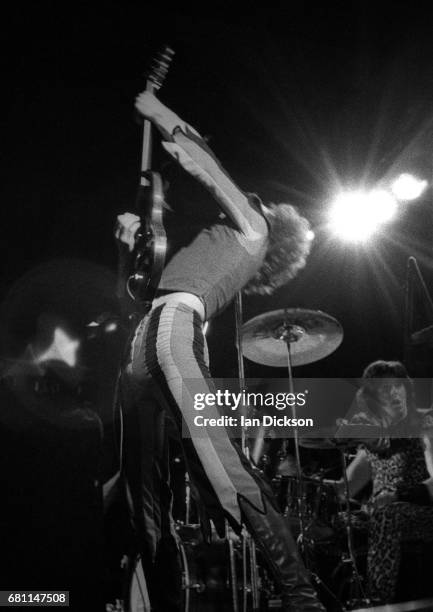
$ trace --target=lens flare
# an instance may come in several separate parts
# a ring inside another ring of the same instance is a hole
[[[392,183],[391,190],[396,198],[401,201],[410,201],[419,198],[428,186],[428,182],[413,175],[408,173],[403,173]]]
[[[388,192],[382,189],[376,189],[369,192],[358,191],[346,192],[340,193],[336,198],[331,208],[329,221],[332,229],[337,235],[346,240],[357,242],[361,242],[367,240],[382,224],[387,222],[396,214],[397,208],[397,203],[394,197]]]

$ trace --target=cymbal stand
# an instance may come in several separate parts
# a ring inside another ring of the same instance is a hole
[[[343,555],[341,565],[350,565],[350,577],[349,582],[355,586],[355,591],[356,595],[347,602],[351,606],[360,606],[369,605],[370,601],[367,597],[362,582],[362,578],[359,573],[356,560],[356,555],[353,542],[352,515],[350,507],[350,491],[346,468],[346,456],[343,448],[340,448],[340,453],[344,486],[347,509],[346,531],[346,535],[348,551],[348,555]]]
[[[298,484],[298,495],[297,499],[298,505],[298,515],[300,530],[300,534],[298,537],[298,543],[303,554],[304,564],[309,574],[311,579],[317,586],[321,586],[339,605],[341,605],[337,597],[321,579],[317,573],[311,570],[308,552],[306,548],[305,529],[304,516],[305,518],[305,495],[303,475],[300,455],[298,426],[294,426],[294,436],[296,467]],[[289,392],[294,394],[294,384],[292,366],[291,344],[298,341],[304,333],[303,328],[296,325],[288,324],[287,319],[280,331],[279,339],[285,341],[287,346],[287,363],[289,383]],[[296,405],[294,401],[291,410],[293,419],[297,419]]]
[[[300,530],[300,534],[298,540],[301,545],[301,549],[305,554],[305,536],[304,513],[304,487],[302,469],[300,456],[298,427],[294,426],[294,436],[296,468],[298,484],[297,499],[298,515]],[[289,392],[294,395],[294,386],[292,366],[291,344],[299,340],[303,333],[302,328],[291,324],[286,320],[283,325],[276,332],[276,337],[286,343],[287,347],[287,363],[289,386]],[[294,401],[291,407],[292,418],[297,420],[296,406]],[[305,564],[308,570],[308,555],[304,554],[305,560]]]
[[[191,519],[191,492],[190,481],[188,472],[186,472],[185,475],[185,524],[189,526]]]
[[[238,370],[239,387],[241,392],[245,389],[246,384],[245,379],[245,375],[242,345],[242,320],[243,316],[242,311],[242,297],[240,292],[237,292],[235,300],[235,307],[236,339],[237,350]],[[247,433],[244,425],[241,429],[241,445],[243,453],[249,458],[249,451],[247,443]],[[244,416],[247,416],[245,411],[246,407],[242,405],[242,411]]]
[[[233,538],[231,537],[229,525],[226,520],[226,532],[225,537],[228,543],[229,554],[230,574],[231,580],[232,608],[233,612],[239,612],[238,591],[239,587],[238,586],[237,574],[236,565],[236,557],[234,543]],[[245,595],[245,589],[244,591],[244,597]]]

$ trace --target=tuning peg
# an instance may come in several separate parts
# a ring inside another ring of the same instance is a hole
[[[162,51],[157,54],[152,63],[151,68],[147,75],[147,79],[152,82],[155,89],[159,89],[161,87],[166,76],[171,62],[174,55],[174,51],[167,45]]]

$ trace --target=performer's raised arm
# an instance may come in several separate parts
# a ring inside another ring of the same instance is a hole
[[[143,116],[152,121],[162,134],[164,140],[163,145],[166,151],[179,162],[184,169],[202,183],[214,196],[221,207],[245,236],[252,240],[260,238],[262,234],[258,213],[251,205],[247,196],[239,188],[226,171],[198,132],[156,98],[155,94],[145,91],[136,98],[136,108]]]

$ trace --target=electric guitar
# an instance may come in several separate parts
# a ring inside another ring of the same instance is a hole
[[[141,226],[136,236],[135,245],[131,258],[129,276],[126,282],[126,291],[133,300],[138,303],[140,310],[149,310],[158,287],[164,266],[166,253],[167,241],[163,223],[164,197],[161,176],[156,172],[150,170],[151,164],[152,129],[151,122],[146,119],[143,125],[143,138],[141,164],[140,183],[137,196],[136,209],[141,221]],[[161,87],[165,78],[174,53],[169,47],[165,47],[163,51],[154,59],[152,66],[147,76],[146,91],[155,92]]]

